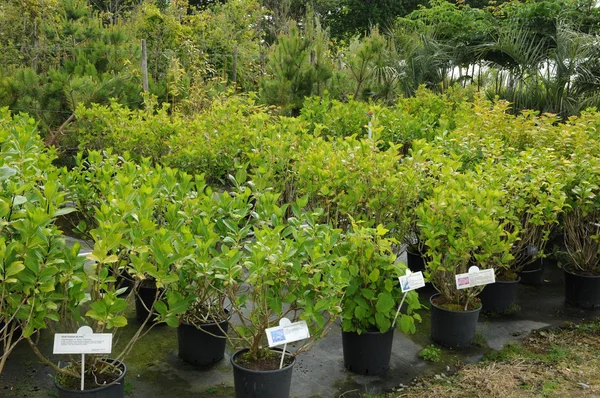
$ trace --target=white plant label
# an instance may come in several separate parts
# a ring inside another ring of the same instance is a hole
[[[456,275],[456,285],[458,290],[462,289],[485,285],[495,283],[495,274],[494,269],[479,270],[479,268],[475,266],[469,267],[469,272],[467,273]]]
[[[284,317],[280,322],[279,326],[266,329],[265,331],[267,335],[268,342],[270,347],[282,345],[309,338],[310,336],[309,330],[306,321],[301,321],[292,323]]]
[[[94,333],[90,327],[85,326],[78,329],[77,333],[65,334],[55,334],[54,339],[54,345],[53,354],[107,354],[111,353],[112,347],[112,341],[113,335],[109,333]]]
[[[405,293],[425,286],[425,283],[423,275],[421,271],[415,273],[411,273],[408,269],[406,276],[400,276],[399,279],[401,287],[402,292]]]

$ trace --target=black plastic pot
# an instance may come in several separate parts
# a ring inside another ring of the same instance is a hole
[[[500,314],[506,313],[509,308],[515,304],[517,296],[518,286],[520,279],[513,281],[506,281],[496,280],[496,282],[492,284],[486,285],[479,297],[484,311],[492,312]]]
[[[59,385],[55,379],[54,385],[58,391],[58,398],[78,398],[82,397],[89,398],[124,398],[124,391],[125,377],[127,370],[126,364],[116,360],[108,360],[108,361],[117,363],[122,370],[122,373],[119,378],[112,383],[108,385],[93,389],[87,390],[69,390]]]
[[[268,371],[260,371],[247,369],[237,364],[235,359],[248,350],[244,349],[236,352],[231,358],[234,372],[234,382],[236,398],[289,398],[293,368],[295,361],[293,357],[293,362],[281,369]],[[281,350],[275,349],[273,350],[281,353]]]
[[[538,259],[524,267],[522,271],[518,272],[518,276],[520,277],[520,283],[530,285],[539,285],[543,283],[544,268],[544,264],[542,259]]]
[[[448,348],[465,348],[470,346],[475,335],[478,318],[481,307],[475,310],[467,311],[453,311],[438,307],[433,301],[440,294],[435,294],[430,298],[431,308],[431,336],[434,341]]]
[[[138,322],[143,323],[147,318],[149,313],[148,309],[151,309],[154,303],[155,299],[159,292],[159,290],[155,287],[151,287],[147,286],[139,285],[135,299],[136,314],[136,318]],[[148,323],[154,323],[154,315],[149,319]],[[154,314],[157,313],[153,310]]]
[[[565,301],[568,303],[582,308],[591,309],[600,307],[600,276],[589,276],[577,274],[566,270],[564,271],[565,291]]]
[[[22,330],[20,326],[14,321],[10,322],[8,327],[7,327],[5,331],[5,325],[6,325],[4,321],[0,321],[0,330],[4,330],[8,338],[8,336],[9,330],[12,324],[12,322],[15,322],[15,328],[13,332],[13,335],[11,339],[11,345],[22,336]],[[0,342],[0,356],[4,355],[4,344]],[[0,338],[3,337],[0,333]]]
[[[179,357],[185,362],[198,366],[206,367],[218,362],[224,357],[226,342],[225,336],[228,329],[228,320],[217,323],[204,324],[197,328],[195,326],[183,323],[179,325],[177,330],[178,336]]]
[[[414,254],[407,251],[407,265],[409,269],[413,272],[425,271],[425,262],[423,256],[419,254]]]
[[[389,368],[393,339],[394,328],[384,333],[377,331],[368,331],[361,334],[354,332],[342,332],[342,336],[344,363],[345,368],[354,373],[369,375],[374,375],[386,372]]]

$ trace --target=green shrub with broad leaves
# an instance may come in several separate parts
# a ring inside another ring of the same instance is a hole
[[[414,333],[416,329],[415,322],[421,322],[420,315],[415,311],[421,308],[416,291],[407,292],[405,301],[406,305],[405,312],[396,316],[397,309],[402,300],[402,293],[398,278],[405,275],[407,269],[405,264],[398,261],[391,247],[396,241],[385,236],[389,231],[379,224],[376,228],[369,228],[353,223],[351,231],[346,234],[343,242],[339,247],[339,255],[341,259],[341,265],[349,280],[342,303],[343,311],[341,315],[343,331],[361,333],[374,330],[384,333],[394,326],[394,321],[404,333]]]
[[[316,339],[321,338],[341,312],[341,305],[347,283],[343,268],[338,266],[339,258],[336,249],[342,239],[341,231],[326,224],[317,223],[321,214],[306,209],[307,199],[299,199],[290,205],[292,216],[286,217],[287,204],[281,207],[277,205],[277,195],[268,193],[256,199],[258,203],[266,202],[256,207],[254,216],[258,223],[253,229],[255,239],[245,243],[242,263],[246,271],[243,281],[249,288],[230,297],[233,312],[242,322],[232,324],[235,335],[230,339],[235,347],[248,348],[248,359],[256,360],[267,355],[265,329],[278,325],[279,319],[286,317],[292,321],[306,320],[312,337],[299,343],[295,351],[296,355],[310,348]]]
[[[430,196],[423,201],[415,211],[421,240],[426,247],[427,260],[426,275],[444,300],[443,304],[465,310],[477,308],[476,297],[481,291],[483,287],[477,287],[459,290],[456,285],[455,275],[467,273],[470,266],[475,265],[482,269],[506,267],[512,259],[511,248],[518,236],[518,230],[509,231],[505,228],[509,211],[502,206],[501,200],[504,194],[499,185],[486,184],[483,179],[474,172],[463,174],[458,173],[442,178],[432,191]]]
[[[566,160],[551,148],[530,148],[508,158],[502,164],[491,160],[481,164],[482,175],[489,181],[499,181],[505,194],[502,199],[502,207],[508,211],[507,222],[505,228],[510,232],[518,232],[518,238],[511,248],[512,259],[508,268],[503,269],[505,275],[498,275],[503,279],[516,279],[516,273],[537,259],[544,256],[544,252],[552,231],[559,224],[560,218],[568,207],[567,196],[565,189],[565,175],[562,171]]]
[[[600,131],[600,114],[584,114],[581,119],[575,117],[572,124],[585,128],[572,131],[565,131],[565,136],[569,145],[573,150],[563,164],[563,173],[565,181],[568,209],[563,217],[564,241],[569,260],[563,265],[569,271],[585,275],[600,275]]]
[[[418,196],[418,175],[414,168],[406,167],[402,162],[398,147],[392,144],[384,152],[377,147],[377,139],[359,139],[353,136],[331,142],[318,137],[307,142],[301,153],[305,154],[295,162],[297,195],[308,195],[310,205],[325,210],[326,221],[332,222],[334,226],[347,230],[351,229],[352,220],[365,222],[367,226],[374,227],[381,224],[390,231],[390,236],[402,241],[409,225],[410,211]]]
[[[39,331],[50,326],[56,326],[61,313],[73,311],[75,303],[83,300],[85,284],[82,259],[78,258],[78,246],[67,248],[64,237],[56,224],[57,217],[67,214],[73,210],[65,200],[65,187],[60,184],[58,171],[51,165],[56,156],[52,150],[46,149],[38,133],[35,121],[25,115],[13,115],[4,107],[0,112],[0,336],[2,342],[2,354],[0,358],[0,373],[9,355],[19,341],[25,339],[30,342]]]

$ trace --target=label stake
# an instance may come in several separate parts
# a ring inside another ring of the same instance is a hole
[[[85,354],[82,353],[81,368],[81,389],[83,392],[84,388],[84,384],[85,360]]]
[[[406,295],[407,297],[408,292],[405,292],[399,305],[393,321],[392,326],[391,328],[393,329],[395,325],[397,318],[399,314],[404,301],[405,301]]]
[[[285,343],[283,348],[280,364],[280,368],[278,369],[282,369],[283,364],[286,350],[287,344],[288,343]]]

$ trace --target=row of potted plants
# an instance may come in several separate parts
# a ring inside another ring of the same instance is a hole
[[[238,376],[240,368],[271,366],[275,354],[265,346],[265,330],[284,316],[293,320],[307,320],[312,336],[295,349],[295,355],[307,349],[326,332],[338,316],[343,316],[343,330],[353,333],[391,330],[399,293],[397,278],[405,268],[395,260],[385,228],[371,229],[354,224],[353,232],[345,234],[327,224],[320,223],[322,211],[306,209],[307,198],[279,206],[279,195],[268,189],[254,190],[246,183],[243,170],[231,179],[234,189],[230,192],[214,192],[204,184],[202,176],[193,177],[172,169],[132,162],[128,158],[94,152],[79,156],[74,170],[56,170],[50,163],[53,157],[43,146],[31,122],[28,131],[15,133],[3,143],[3,149],[12,151],[11,145],[30,140],[36,144],[32,156],[47,160],[43,172],[26,184],[21,182],[18,170],[9,166],[10,155],[2,158],[3,184],[14,189],[29,189],[27,203],[14,194],[6,213],[3,206],[3,227],[10,231],[8,243],[22,250],[15,255],[16,262],[3,262],[3,319],[25,331],[18,338],[26,340],[42,361],[56,370],[59,396],[78,394],[81,365],[79,356],[71,356],[58,367],[37,344],[44,328],[56,332],[73,332],[86,323],[96,332],[118,333],[131,321],[125,316],[128,306],[136,300],[139,325],[123,349],[107,358],[91,356],[86,360],[85,392],[96,394],[101,390],[122,396],[126,369],[123,359],[134,348],[135,342],[161,321],[178,328],[181,355],[184,360],[201,365],[211,364],[223,357],[223,344],[206,343],[214,352],[193,352],[199,341],[195,335],[190,345],[188,333],[201,329],[203,337],[216,336],[246,350],[235,355],[233,360],[241,391],[247,386],[272,386],[273,382],[257,383],[244,382],[249,375]],[[67,249],[55,219],[76,209],[78,213],[72,228],[93,242],[93,251],[85,257],[78,256],[79,246]],[[413,292],[406,301],[408,306],[397,322],[407,332],[413,331],[419,303]],[[23,289],[50,293],[48,297],[36,296],[35,304],[44,312],[39,316],[29,306],[30,296],[22,296],[21,304],[12,301]],[[22,221],[44,213],[43,223],[28,233],[21,228]],[[26,246],[32,236],[43,232],[48,242],[57,241],[56,247],[34,239],[39,255]],[[240,396],[272,395],[251,389]],[[143,299],[145,288],[155,288],[148,301]],[[26,309],[32,316],[19,309],[8,308],[8,304]],[[10,337],[13,326],[2,328]],[[8,338],[8,349],[17,344]],[[34,288],[23,285],[30,278]],[[40,189],[46,196],[34,196]],[[370,368],[372,373],[384,370]],[[23,159],[21,152],[14,158]]]
[[[228,337],[231,342],[248,346],[251,360],[264,356],[264,330],[284,314],[307,320],[317,338],[339,314],[346,332],[369,332],[369,324],[384,333],[398,299],[398,287],[374,277],[384,269],[392,267],[400,239],[419,243],[427,264],[426,274],[442,295],[432,301],[435,306],[461,313],[477,310],[479,288],[457,291],[453,278],[474,263],[481,268],[495,268],[500,278],[508,280],[529,263],[543,257],[552,227],[563,225],[566,248],[578,270],[593,276],[596,272],[598,255],[597,150],[593,140],[573,139],[574,133],[558,143],[571,151],[569,156],[537,148],[515,151],[499,143],[495,136],[474,140],[487,156],[475,162],[449,157],[446,144],[416,142],[399,175],[356,173],[367,181],[377,181],[386,188],[350,194],[350,182],[345,182],[345,193],[305,185],[308,196],[290,201],[268,189],[268,183],[256,177],[246,183],[245,166],[231,180],[232,192],[216,193],[204,184],[202,176],[193,177],[175,170],[96,152],[80,155],[74,171],[59,173],[50,166],[51,153],[43,150],[33,122],[19,118],[3,129],[2,148],[5,153],[2,164],[3,216],[13,260],[4,263],[3,302],[3,332],[14,335],[15,324],[23,329],[22,336],[42,358],[34,337],[44,328],[72,331],[81,323],[93,324],[95,331],[118,329],[128,324],[124,313],[129,303],[138,298],[141,326],[118,360],[159,320],[178,327],[183,322],[197,327],[211,321],[222,331],[228,317],[239,311]],[[70,212],[65,199],[75,204],[83,221],[77,228],[94,241],[93,264],[84,265],[75,250],[65,250],[53,221],[57,216]],[[337,176],[352,158],[369,155],[365,162],[396,161],[394,153],[379,156],[376,141],[347,140],[338,146],[350,155],[341,161]],[[22,220],[41,220],[27,212],[38,212],[44,210],[44,223],[32,227],[36,235],[58,236],[56,245],[29,239]],[[22,184],[22,152],[29,150],[44,162],[43,173],[31,172]],[[400,199],[404,193],[386,189],[399,181],[406,185],[405,175],[415,186],[396,211],[386,200],[386,193]],[[410,332],[418,303],[413,295],[399,325]],[[365,209],[387,225],[375,228],[351,222],[356,214],[366,222]],[[77,377],[77,361],[74,357],[69,368],[57,369],[63,382]],[[124,368],[98,361],[99,372],[122,376]],[[322,299],[304,296],[303,286],[315,294],[331,288]],[[569,296],[567,300],[585,307],[598,304]],[[145,285],[155,288],[148,302],[141,300]],[[47,299],[32,298],[30,292],[47,294],[53,303],[47,305]],[[579,286],[571,292],[597,291]],[[267,303],[269,310],[262,309],[255,303]],[[32,319],[19,308],[29,308]],[[328,226],[333,220],[341,231]],[[397,241],[383,239],[390,233]],[[451,334],[447,329],[437,341]],[[264,283],[268,274],[274,284]],[[336,176],[323,176],[321,183]],[[46,263],[32,260],[46,257]]]

